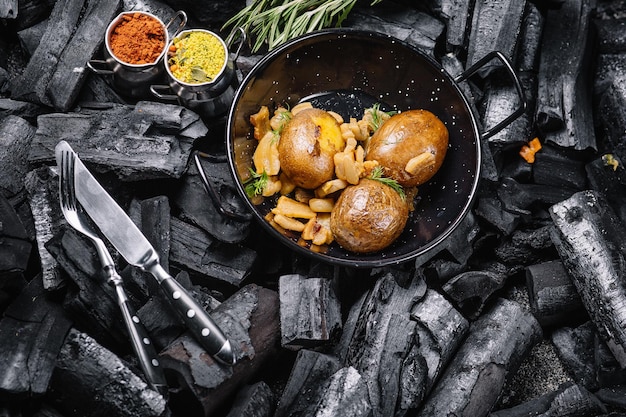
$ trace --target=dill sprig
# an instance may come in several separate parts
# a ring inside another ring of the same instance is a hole
[[[239,28],[243,29],[250,40],[254,39],[251,48],[252,52],[257,53],[265,43],[270,50],[289,40],[301,35],[325,28],[341,26],[358,0],[253,0],[250,4],[241,10],[226,22],[222,29],[231,26],[232,28],[229,38],[235,39]],[[383,0],[371,0],[371,7]]]
[[[264,171],[260,174],[255,171],[251,168],[249,168],[250,173],[251,177],[244,185],[244,189],[248,197],[253,198],[262,195],[263,192],[269,180],[268,174]]]
[[[383,176],[384,172],[382,167],[376,166],[372,171],[369,177],[369,179],[375,180],[387,185],[393,189],[401,196],[402,200],[406,200],[406,194],[404,189],[396,180]]]

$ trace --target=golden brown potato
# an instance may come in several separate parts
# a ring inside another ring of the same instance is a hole
[[[334,174],[334,154],[344,149],[345,145],[338,122],[331,114],[320,109],[310,108],[297,112],[283,128],[278,146],[281,170],[298,186],[309,189],[313,189],[332,179]]]
[[[376,131],[368,143],[366,160],[376,160],[385,169],[385,176],[392,178],[405,187],[411,187],[420,185],[432,178],[442,165],[448,146],[448,131],[444,124],[432,113],[426,110],[410,110],[392,116]]]
[[[364,178],[357,185],[349,186],[342,192],[331,213],[330,227],[335,239],[344,249],[359,253],[366,253],[378,251],[388,246],[402,233],[408,218],[409,212],[407,204],[395,190],[387,185],[375,180]]]

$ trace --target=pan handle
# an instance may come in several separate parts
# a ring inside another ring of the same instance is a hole
[[[499,59],[502,63],[513,81],[519,97],[520,105],[516,110],[503,120],[491,128],[482,133],[483,139],[486,139],[494,135],[507,126],[524,113],[527,107],[526,99],[522,89],[520,81],[509,60],[500,51],[493,51],[482,58],[461,74],[455,78],[455,82],[459,83],[467,79],[479,71],[482,67],[493,59]]]

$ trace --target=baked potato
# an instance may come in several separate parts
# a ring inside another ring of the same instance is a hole
[[[348,186],[340,195],[331,213],[330,222],[330,228],[337,243],[347,250],[359,253],[366,253],[378,251],[390,245],[402,232],[408,219],[409,212],[408,205],[396,190],[380,181],[364,178],[356,185]]]
[[[438,171],[442,164],[448,147],[448,130],[441,120],[431,112],[426,110],[409,110],[394,115],[386,121],[382,125],[372,136],[367,145],[366,154],[366,160],[376,160],[384,169],[385,176],[394,179],[404,187],[414,187],[425,183]]]
[[[333,178],[334,172],[334,155],[345,147],[345,141],[342,135],[339,123],[331,114],[323,110],[315,108],[310,108],[297,112],[291,120],[284,125],[280,137],[278,148],[281,169],[297,186],[309,189],[314,189]]]

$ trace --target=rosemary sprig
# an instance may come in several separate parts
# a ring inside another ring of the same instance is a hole
[[[269,51],[283,43],[298,36],[320,29],[341,26],[358,0],[253,0],[250,4],[233,16],[224,24],[222,30],[229,26],[233,28],[228,38],[236,39],[238,28],[242,28],[247,34],[249,39],[256,38],[251,45],[252,52],[256,54],[266,43]],[[371,0],[370,6],[372,6],[384,0]]]
[[[256,197],[262,195],[264,190],[267,185],[269,178],[268,174],[264,170],[260,175],[250,167],[249,169],[251,177],[244,185],[244,189],[247,196],[251,198]]]
[[[370,108],[366,109],[366,112],[369,112],[371,116],[372,126],[374,131],[378,130],[385,120],[383,119],[382,115],[387,114],[385,115],[391,116],[397,113],[396,111],[392,111],[386,112],[380,110],[380,103],[376,103]]]
[[[380,182],[389,186],[393,189],[401,196],[402,200],[406,200],[406,194],[404,189],[396,180],[383,176],[383,168],[377,165],[372,171],[369,177],[369,179],[375,180]]]

